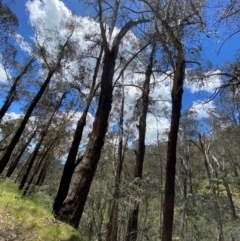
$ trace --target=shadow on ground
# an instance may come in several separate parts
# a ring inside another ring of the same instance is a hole
[[[73,233],[69,239],[61,240],[64,241],[85,241],[77,235],[74,234]]]

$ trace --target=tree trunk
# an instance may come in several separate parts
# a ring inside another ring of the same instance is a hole
[[[175,190],[175,184],[176,162],[176,153],[179,125],[181,113],[182,98],[183,90],[183,83],[185,75],[185,62],[183,58],[183,53],[179,50],[178,55],[179,62],[175,65],[177,66],[174,75],[172,94],[172,110],[171,123],[170,130],[168,136],[167,158],[166,171],[166,175],[165,188],[164,199],[163,222],[163,227],[162,240],[167,241],[172,241],[172,232],[174,212]]]
[[[145,145],[146,125],[146,121],[148,110],[149,99],[150,85],[150,80],[151,78],[154,59],[155,49],[155,43],[154,43],[152,48],[152,52],[151,52],[149,64],[146,71],[145,75],[145,79],[142,91],[142,96],[141,111],[139,123],[138,127],[139,135],[137,148],[136,153],[135,165],[134,176],[134,182],[136,190],[140,188],[141,182],[143,169],[143,165],[145,152]],[[138,222],[139,202],[137,201],[135,196],[134,200],[131,205],[130,213],[129,217],[126,237],[125,241],[135,241],[137,238],[138,226]]]
[[[28,164],[21,181],[19,186],[19,190],[22,190],[26,182],[31,170],[37,155],[41,145],[43,141],[46,134],[46,133],[44,130],[41,135],[41,137],[36,147],[35,148],[33,153],[32,154]]]
[[[111,108],[112,98],[112,82],[115,64],[115,56],[114,51],[111,51],[111,54],[105,53],[104,62],[101,85],[101,92],[97,111],[92,131],[88,145],[83,158],[79,166],[79,170],[77,172],[77,177],[73,185],[73,189],[70,193],[65,200],[56,216],[59,219],[67,222],[77,230],[90,187],[91,183],[97,167],[98,162],[100,158],[101,150],[104,143],[104,139],[108,124],[108,119]]]
[[[34,109],[42,96],[52,77],[54,73],[54,71],[50,71],[44,83],[41,87],[37,94],[32,101],[21,123],[19,127],[11,141],[6,151],[0,161],[0,173],[2,173],[2,172],[6,166],[11,156],[12,152],[17,144],[21,136],[30,117]]]
[[[122,166],[124,158],[123,141],[123,124],[124,118],[123,120],[124,114],[124,86],[122,82],[122,100],[120,112],[119,128],[119,137],[118,152],[117,167],[115,173],[115,185],[113,197],[113,201],[112,206],[110,212],[110,216],[109,221],[107,227],[108,232],[107,234],[106,241],[117,241],[118,239],[118,219],[119,205],[118,205],[120,194],[120,189],[119,191],[120,186],[121,176]]]
[[[222,177],[223,180],[223,184],[226,190],[227,195],[229,203],[231,215],[232,216],[232,220],[236,220],[237,219],[237,215],[235,209],[234,202],[233,202],[231,190],[230,191],[229,185],[225,177]]]
[[[138,20],[129,22],[125,25],[114,39],[111,51],[108,47],[104,30],[103,23],[100,22],[101,32],[104,40],[103,42],[105,53],[103,64],[103,68],[101,80],[101,89],[99,101],[94,123],[93,122],[93,127],[87,147],[77,173],[77,177],[73,185],[73,188],[65,200],[56,216],[60,220],[68,222],[72,226],[77,229],[80,221],[85,204],[96,169],[101,154],[101,150],[104,144],[104,140],[108,125],[108,119],[111,108],[113,87],[112,84],[115,66],[115,62],[118,54],[118,50],[122,39],[131,28],[139,23],[145,22],[149,22],[149,20],[138,19]]]
[[[211,180],[211,174],[209,166],[209,147],[208,145],[208,149],[206,149],[200,133],[199,134],[199,142],[200,146],[199,146],[193,141],[192,141],[197,147],[201,152],[203,156],[204,160],[204,165],[206,170],[207,176],[209,183],[211,193],[213,200],[214,212],[215,220],[217,224],[218,233],[217,240],[220,241],[224,241],[223,231],[222,224],[222,218],[221,216],[219,204],[216,193],[216,189],[214,185]]]
[[[25,188],[23,193],[22,196],[25,196],[27,194],[28,190],[34,179],[34,177],[38,174],[38,170],[39,171],[42,164],[45,158],[48,153],[52,148],[54,144],[58,138],[55,138],[52,142],[48,147],[46,151],[45,151],[43,155],[37,164],[33,173],[32,174],[32,175],[29,180],[27,185],[26,188]]]
[[[6,175],[8,177],[10,177],[14,171],[18,164],[23,154],[33,138],[35,136],[36,132],[35,130],[29,138],[27,142],[26,142],[17,156],[10,166]]]
[[[43,183],[47,172],[48,164],[49,163],[45,163],[40,172],[35,185],[41,186]]]
[[[86,119],[88,111],[89,108],[93,97],[94,97],[94,91],[101,61],[103,52],[103,48],[101,47],[100,53],[96,63],[96,65],[91,88],[86,105],[85,109],[82,115],[77,124],[72,143],[66,162],[64,168],[57,194],[53,205],[53,211],[54,215],[56,215],[61,207],[64,201],[67,196],[69,189],[73,173],[74,173],[76,158],[81,140],[83,131],[86,124]]]
[[[59,68],[61,62],[64,55],[64,51],[67,46],[70,39],[73,33],[73,31],[67,39],[61,50],[61,52],[59,52],[58,58],[56,62],[54,67],[50,69],[49,70],[47,77],[39,90],[37,94],[32,101],[19,127],[11,141],[6,151],[0,161],[0,174],[2,173],[8,162],[12,153],[20,138],[31,115],[34,109],[38,103],[46,89],[52,78],[54,74]]]
[[[27,72],[29,68],[30,68],[32,64],[35,60],[36,59],[31,59],[25,66],[20,74],[16,77],[12,86],[11,87],[9,93],[8,91],[8,96],[7,96],[5,101],[0,111],[0,123],[4,116],[15,99],[16,97],[16,90],[18,83],[21,79]]]
[[[22,190],[26,182],[31,170],[37,155],[44,139],[51,124],[54,116],[56,112],[60,107],[64,98],[65,98],[66,94],[67,93],[64,93],[61,98],[59,102],[55,108],[49,120],[44,128],[44,130],[42,131],[40,139],[34,151],[28,164],[27,169],[23,176],[22,180],[19,186],[19,190]]]

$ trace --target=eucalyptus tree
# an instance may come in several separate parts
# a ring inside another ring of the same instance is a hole
[[[185,70],[188,60],[192,61],[196,61],[195,59],[187,59],[193,57],[186,52],[188,47],[191,54],[190,49],[194,50],[194,46],[190,43],[194,32],[201,31],[204,24],[202,20],[203,9],[205,5],[205,1],[187,1],[170,0],[165,2],[159,1],[154,2],[152,1],[143,1],[146,5],[155,15],[155,28],[157,37],[162,46],[165,55],[169,62],[169,70],[171,71],[172,85],[171,99],[172,105],[172,110],[170,130],[168,136],[168,145],[166,171],[165,194],[164,204],[163,221],[163,229],[162,238],[164,241],[168,241],[172,240],[172,230],[174,211],[175,187],[176,159],[176,152],[179,124],[181,113],[183,89],[185,76]]]
[[[0,2],[0,41],[1,61],[3,60],[1,59],[7,59],[4,57],[8,57],[9,60],[13,60],[15,58],[16,54],[16,49],[14,45],[14,37],[13,37],[17,32],[19,24],[17,16],[12,12],[9,6],[9,2],[4,0]]]
[[[57,111],[58,111],[62,104],[63,99],[65,98],[67,93],[63,93],[63,94],[60,99],[57,103],[49,119],[45,125],[43,124],[44,126],[41,131],[39,139],[33,152],[31,155],[31,156],[26,169],[22,178],[21,182],[19,186],[19,189],[22,190],[26,182],[32,168],[35,161],[37,155],[42,144],[50,126]]]
[[[10,6],[11,2],[7,1],[1,1],[0,4],[0,66],[6,77],[0,80],[1,84],[2,92],[1,98],[3,102],[3,104],[0,110],[0,122],[14,100],[15,102],[19,97],[18,90],[23,78],[27,75],[32,66],[34,59],[28,56],[21,64],[18,62],[17,57],[20,53],[19,49],[20,47],[16,39],[18,27],[19,23],[16,15],[11,11]]]
[[[111,6],[109,11],[106,10],[109,9],[109,5],[99,0],[97,3],[93,3],[98,11],[98,17],[101,34],[101,41],[104,53],[100,85],[101,90],[100,91],[99,100],[92,131],[90,135],[90,139],[86,148],[86,150],[77,170],[77,177],[74,181],[73,188],[69,193],[58,213],[56,217],[59,219],[67,222],[75,228],[78,227],[89,191],[97,166],[101,154],[101,150],[103,146],[106,132],[107,131],[109,114],[111,109],[113,88],[113,79],[117,56],[118,58],[119,47],[124,37],[130,29],[137,25],[145,22],[149,22],[149,19],[140,18],[140,19],[128,21],[120,30],[111,43],[108,40],[106,25],[104,15],[105,11],[110,12],[114,10]]]
[[[74,170],[80,159],[76,162],[76,158],[78,153],[78,149],[81,141],[84,128],[86,124],[86,120],[87,116],[92,100],[93,99],[98,88],[97,79],[100,66],[102,59],[103,49],[101,46],[100,49],[99,55],[96,60],[96,63],[91,85],[89,94],[88,95],[83,112],[80,118],[77,123],[77,127],[76,127],[72,142],[64,168],[59,187],[57,195],[54,202],[53,209],[54,214],[57,214],[65,199],[68,193],[72,177]]]
[[[142,87],[141,88],[142,93],[141,96],[141,103],[139,107],[140,109],[140,115],[138,127],[138,137],[137,146],[135,154],[136,156],[135,160],[134,175],[134,182],[137,190],[141,184],[142,175],[143,171],[143,166],[145,151],[145,145],[146,127],[147,123],[146,122],[148,110],[149,100],[150,84],[151,76],[152,76],[156,50],[156,45],[155,41],[152,45],[152,50],[149,57],[149,62],[146,69],[145,75],[145,79]],[[135,198],[131,206],[129,217],[127,230],[126,241],[131,241],[137,239],[138,227],[138,223],[139,203]]]
[[[50,43],[45,41],[50,39],[46,36],[42,36],[40,31],[36,31],[35,42],[36,40],[37,53],[41,62],[42,60],[42,67],[46,69],[43,76],[40,77],[44,79],[41,86],[32,100],[29,106],[19,127],[11,141],[7,149],[2,157],[0,161],[0,173],[2,172],[7,164],[16,145],[20,138],[31,115],[34,109],[38,103],[49,84],[53,77],[60,71],[62,67],[62,63],[72,57],[74,46],[74,42],[71,41],[71,38],[75,30],[76,25],[72,20],[71,24],[65,24],[66,30],[66,34],[63,39],[53,39],[58,42],[56,44],[56,52],[54,56],[53,52],[53,48],[49,53],[45,45]]]
[[[117,150],[113,152],[114,171],[115,180],[114,181],[113,199],[111,205],[108,224],[107,225],[107,234],[106,239],[107,241],[111,241],[118,240],[118,226],[119,208],[120,190],[121,176],[123,165],[124,157],[125,155],[128,138],[126,138],[125,143],[124,145],[124,107],[125,101],[124,80],[124,74],[122,77],[122,83],[120,87],[120,96],[119,100],[120,104],[118,108],[114,114],[115,115],[119,118],[118,123],[119,124],[118,139]],[[119,114],[116,114],[118,110]]]
[[[13,102],[17,99],[19,94],[18,91],[17,87],[18,87],[21,81],[24,77],[29,71],[32,67],[33,64],[35,60],[35,58],[30,58],[26,63],[24,66],[23,65],[19,71],[19,74],[15,77],[10,77],[7,73],[8,71],[6,67],[5,70],[7,76],[8,82],[9,82],[11,86],[9,90],[6,98],[4,101],[3,105],[0,110],[0,122],[4,116]]]
[[[29,136],[27,140],[25,142],[17,152],[17,154],[15,158],[13,158],[12,162],[11,162],[7,171],[6,177],[7,175],[7,177],[11,177],[11,176],[19,163],[25,152],[26,154],[27,150],[27,149],[31,142],[35,136],[38,130],[38,127],[36,127],[36,129],[32,131],[32,132]]]

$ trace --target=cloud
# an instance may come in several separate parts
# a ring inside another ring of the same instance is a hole
[[[34,0],[32,1],[28,1],[26,2],[26,6],[29,12],[29,15],[30,23],[34,26],[39,19],[43,19],[43,23],[47,24],[47,27],[51,28],[55,28],[56,26],[60,26],[61,21],[71,16],[71,12],[64,4],[64,3],[58,0]]]
[[[209,93],[213,93],[216,89],[217,88],[221,86],[222,82],[220,76],[215,75],[220,73],[220,71],[218,70],[216,71],[208,72],[204,74],[205,78],[203,79],[199,79],[196,77],[193,78],[196,80],[191,80],[187,77],[186,76],[185,87],[189,89],[191,93],[197,93],[195,92],[205,91]]]
[[[7,112],[3,118],[3,121],[7,121],[19,119],[19,118],[23,117],[23,115],[18,113],[12,112],[8,113]]]
[[[148,114],[147,117],[147,121],[146,140],[146,144],[156,144],[157,140],[161,140],[166,139],[166,131],[168,131],[169,130],[170,122],[168,118],[164,117],[158,117],[151,115],[153,114]]]
[[[215,105],[214,105],[213,101],[207,102],[207,103],[203,101],[194,101],[191,108],[190,107],[190,111],[192,111],[196,112],[198,120],[199,119],[204,118],[208,118],[211,112],[215,109]]]
[[[0,63],[0,83],[3,82],[1,83],[7,82],[7,78],[6,73],[2,65]]]
[[[15,37],[15,39],[20,48],[24,51],[28,53],[32,53],[32,49],[30,45],[20,34],[16,34]]]

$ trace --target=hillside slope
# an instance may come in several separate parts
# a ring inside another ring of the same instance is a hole
[[[9,181],[4,181],[0,179],[0,241],[46,241],[87,241],[87,239],[83,238],[80,234],[75,231],[69,226],[58,221],[54,219],[51,213],[47,209],[51,207],[51,201],[45,196],[40,194],[36,194],[38,198],[29,199],[25,198],[21,198],[21,195],[17,189],[16,185]]]

